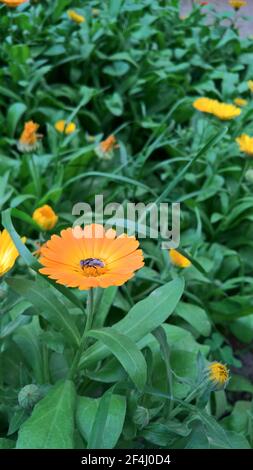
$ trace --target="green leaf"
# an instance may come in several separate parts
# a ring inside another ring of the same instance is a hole
[[[176,314],[182,318],[196,329],[197,332],[204,336],[209,336],[211,331],[211,325],[208,317],[206,313],[203,309],[196,305],[190,304],[184,302],[180,302],[176,309]]]
[[[35,407],[31,415],[21,427],[19,432],[16,449],[70,449],[74,448],[73,436],[74,432],[74,419],[75,397],[75,390],[72,381],[66,381],[57,384],[49,391],[48,395],[39,402]]]
[[[119,332],[124,334],[132,339],[132,341],[137,342],[164,322],[173,312],[182,295],[184,288],[184,281],[181,277],[174,280],[155,290],[145,299],[137,303],[128,313],[125,318],[114,324],[113,328]],[[106,357],[110,354],[107,348],[103,345],[96,344],[90,347],[82,357],[80,363],[80,367],[87,367]]]
[[[147,377],[147,366],[144,357],[135,344],[128,336],[119,333],[112,328],[104,328],[100,330],[91,330],[86,334],[102,342],[111,352],[118,360],[138,389],[141,390],[143,389],[146,383]]]
[[[10,439],[4,438],[0,438],[0,449],[8,449],[15,448],[15,441]]]
[[[17,125],[20,119],[24,113],[26,111],[27,107],[24,103],[14,103],[9,107],[7,115],[7,125],[8,131],[10,136],[13,137],[15,133]]]
[[[56,327],[64,336],[69,343],[75,346],[79,346],[80,334],[74,322],[74,320],[69,313],[68,310],[54,292],[53,287],[49,286],[42,278],[36,281],[32,281],[21,278],[11,278],[6,281],[14,291],[21,295],[37,308],[40,315]]]

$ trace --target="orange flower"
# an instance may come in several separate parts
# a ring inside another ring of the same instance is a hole
[[[113,154],[113,150],[117,147],[116,143],[117,143],[116,139],[114,135],[111,135],[102,141],[100,143],[96,148],[96,152],[98,156],[98,157],[106,159],[111,159]]]
[[[173,249],[170,249],[169,252],[170,257],[172,264],[181,268],[186,268],[190,266],[191,266],[191,261],[187,258],[180,254],[177,250]]]
[[[70,287],[77,287],[81,290],[87,290],[94,287],[99,287],[106,288],[113,285],[120,286],[134,276],[134,272],[143,266],[143,254],[141,249],[138,249],[139,243],[134,237],[130,237],[126,235],[116,236],[116,232],[111,229],[106,231],[101,224],[92,224],[86,226],[83,230],[79,227],[62,230],[60,236],[54,234],[50,240],[43,245],[41,249],[42,258],[39,260],[44,267],[40,269],[41,273],[46,275],[53,279],[58,283]]]
[[[56,224],[58,220],[58,217],[53,210],[49,205],[44,205],[41,207],[37,208],[34,212],[32,216],[33,220],[44,230],[51,230]]]
[[[28,152],[34,150],[38,147],[38,139],[42,138],[42,136],[36,133],[39,127],[39,126],[36,122],[35,124],[32,120],[26,123],[25,124],[24,129],[22,133],[18,142],[18,149],[23,152]]]
[[[0,2],[5,4],[7,6],[13,8],[17,7],[24,3],[28,1],[29,0],[0,0]]]

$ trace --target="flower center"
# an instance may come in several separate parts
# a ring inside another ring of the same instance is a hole
[[[86,258],[88,259],[84,259],[80,260],[80,266],[82,270],[84,275],[87,277],[96,277],[105,273],[106,271],[105,267],[105,263],[99,259],[95,258]]]

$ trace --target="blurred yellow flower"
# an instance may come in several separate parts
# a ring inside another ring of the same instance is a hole
[[[39,225],[41,229],[46,230],[51,230],[56,224],[58,220],[58,216],[57,216],[52,208],[48,205],[43,205],[43,206],[36,209],[33,213],[32,217],[35,222]]]
[[[71,122],[68,123],[64,120],[60,120],[56,122],[54,127],[55,127],[56,130],[61,133],[70,134],[76,131],[76,127],[75,123]]]
[[[29,0],[0,0],[0,3],[4,3],[7,6],[13,8],[20,6],[22,4],[27,2]]]
[[[228,382],[229,376],[229,372],[228,368],[224,365],[218,362],[212,362],[208,367],[209,375],[209,379],[215,386],[222,387]]]
[[[236,142],[237,142],[241,151],[248,155],[253,156],[253,138],[246,134],[242,134],[240,137],[236,138]]]
[[[198,110],[207,113],[211,114],[222,120],[229,120],[234,118],[240,115],[241,114],[241,110],[237,107],[231,104],[224,103],[220,102],[217,100],[210,99],[205,97],[201,97],[194,101],[193,106]]]
[[[22,152],[27,152],[32,151],[37,149],[38,145],[38,140],[42,138],[42,135],[37,134],[37,131],[40,125],[36,123],[31,120],[31,121],[25,123],[23,131],[20,137],[17,145],[19,150]]]
[[[247,6],[247,1],[241,0],[229,0],[228,2],[230,6],[237,10],[244,6]]]
[[[249,88],[252,93],[253,93],[253,80],[249,80],[247,83]]]
[[[97,8],[92,8],[92,10],[91,11],[93,16],[99,16],[100,12],[101,11]]]
[[[0,277],[7,273],[14,265],[16,260],[19,255],[19,253],[14,244],[8,232],[4,229],[0,234]],[[21,240],[24,244],[26,240],[24,236]]]
[[[85,23],[85,17],[79,14],[73,10],[68,10],[68,12],[67,13],[69,18],[73,21],[79,24],[83,23],[84,21]]]
[[[234,104],[240,107],[243,107],[247,105],[248,103],[248,101],[242,98],[238,98],[240,97],[234,99]]]
[[[172,264],[181,268],[186,268],[190,266],[191,266],[191,261],[187,258],[179,253],[178,251],[174,249],[170,249],[169,252],[170,257]]]
[[[202,112],[208,113],[212,113],[214,108],[214,105],[218,103],[218,101],[216,100],[205,97],[201,97],[201,98],[196,99],[193,104],[193,107],[198,110]]]

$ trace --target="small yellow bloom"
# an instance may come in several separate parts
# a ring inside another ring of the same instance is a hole
[[[228,368],[224,365],[218,362],[213,362],[208,366],[209,378],[209,379],[213,384],[214,385],[218,387],[222,387],[225,386],[228,381],[229,377],[229,372]]]
[[[253,138],[246,134],[242,134],[240,137],[236,138],[236,142],[238,143],[240,150],[248,155],[253,156]]]
[[[172,264],[181,268],[186,268],[190,266],[191,266],[191,261],[187,258],[179,253],[178,251],[174,249],[170,249],[169,252],[170,257]]]
[[[231,5],[230,6],[237,10],[244,6],[247,6],[247,1],[241,0],[229,0],[229,2],[227,2]]]
[[[114,135],[110,135],[110,136],[105,139],[106,140],[101,141],[99,145],[97,146],[95,150],[99,158],[110,159],[112,158],[114,149],[117,148],[117,143],[116,139]]]
[[[44,230],[51,230],[56,224],[58,220],[58,217],[53,210],[49,205],[44,205],[44,206],[37,208],[33,213],[32,217],[35,222]]]
[[[247,83],[248,86],[251,92],[253,93],[253,80],[249,80]]]
[[[248,101],[242,98],[241,98],[237,97],[239,98],[234,99],[234,104],[240,107],[243,107],[247,105],[248,103]]]
[[[16,260],[19,255],[19,253],[8,232],[4,229],[0,234],[0,277],[1,277],[9,271],[14,265]],[[23,237],[21,242],[25,243],[26,239],[27,238]]]
[[[13,8],[17,7],[24,3],[28,1],[29,0],[0,0],[0,3],[4,3],[7,6]]]
[[[19,150],[22,152],[27,152],[31,151],[36,150],[38,146],[38,142],[42,137],[42,135],[37,134],[37,131],[39,127],[39,125],[31,120],[31,121],[25,123],[23,131],[20,137],[17,145]]]
[[[85,17],[79,14],[73,10],[68,10],[68,12],[67,13],[69,18],[73,21],[79,24],[83,23],[84,21],[85,23]]]
[[[76,127],[75,123],[71,122],[68,123],[64,120],[60,120],[56,122],[54,127],[58,132],[67,134],[71,134],[76,131]]]
[[[215,116],[221,120],[229,120],[234,118],[240,115],[241,114],[241,110],[235,106],[234,105],[220,102],[217,100],[210,99],[205,97],[201,98],[198,98],[193,104],[193,105],[197,110],[214,115]]]
[[[92,10],[91,11],[93,16],[99,16],[100,14],[100,10],[96,8],[92,8]]]

